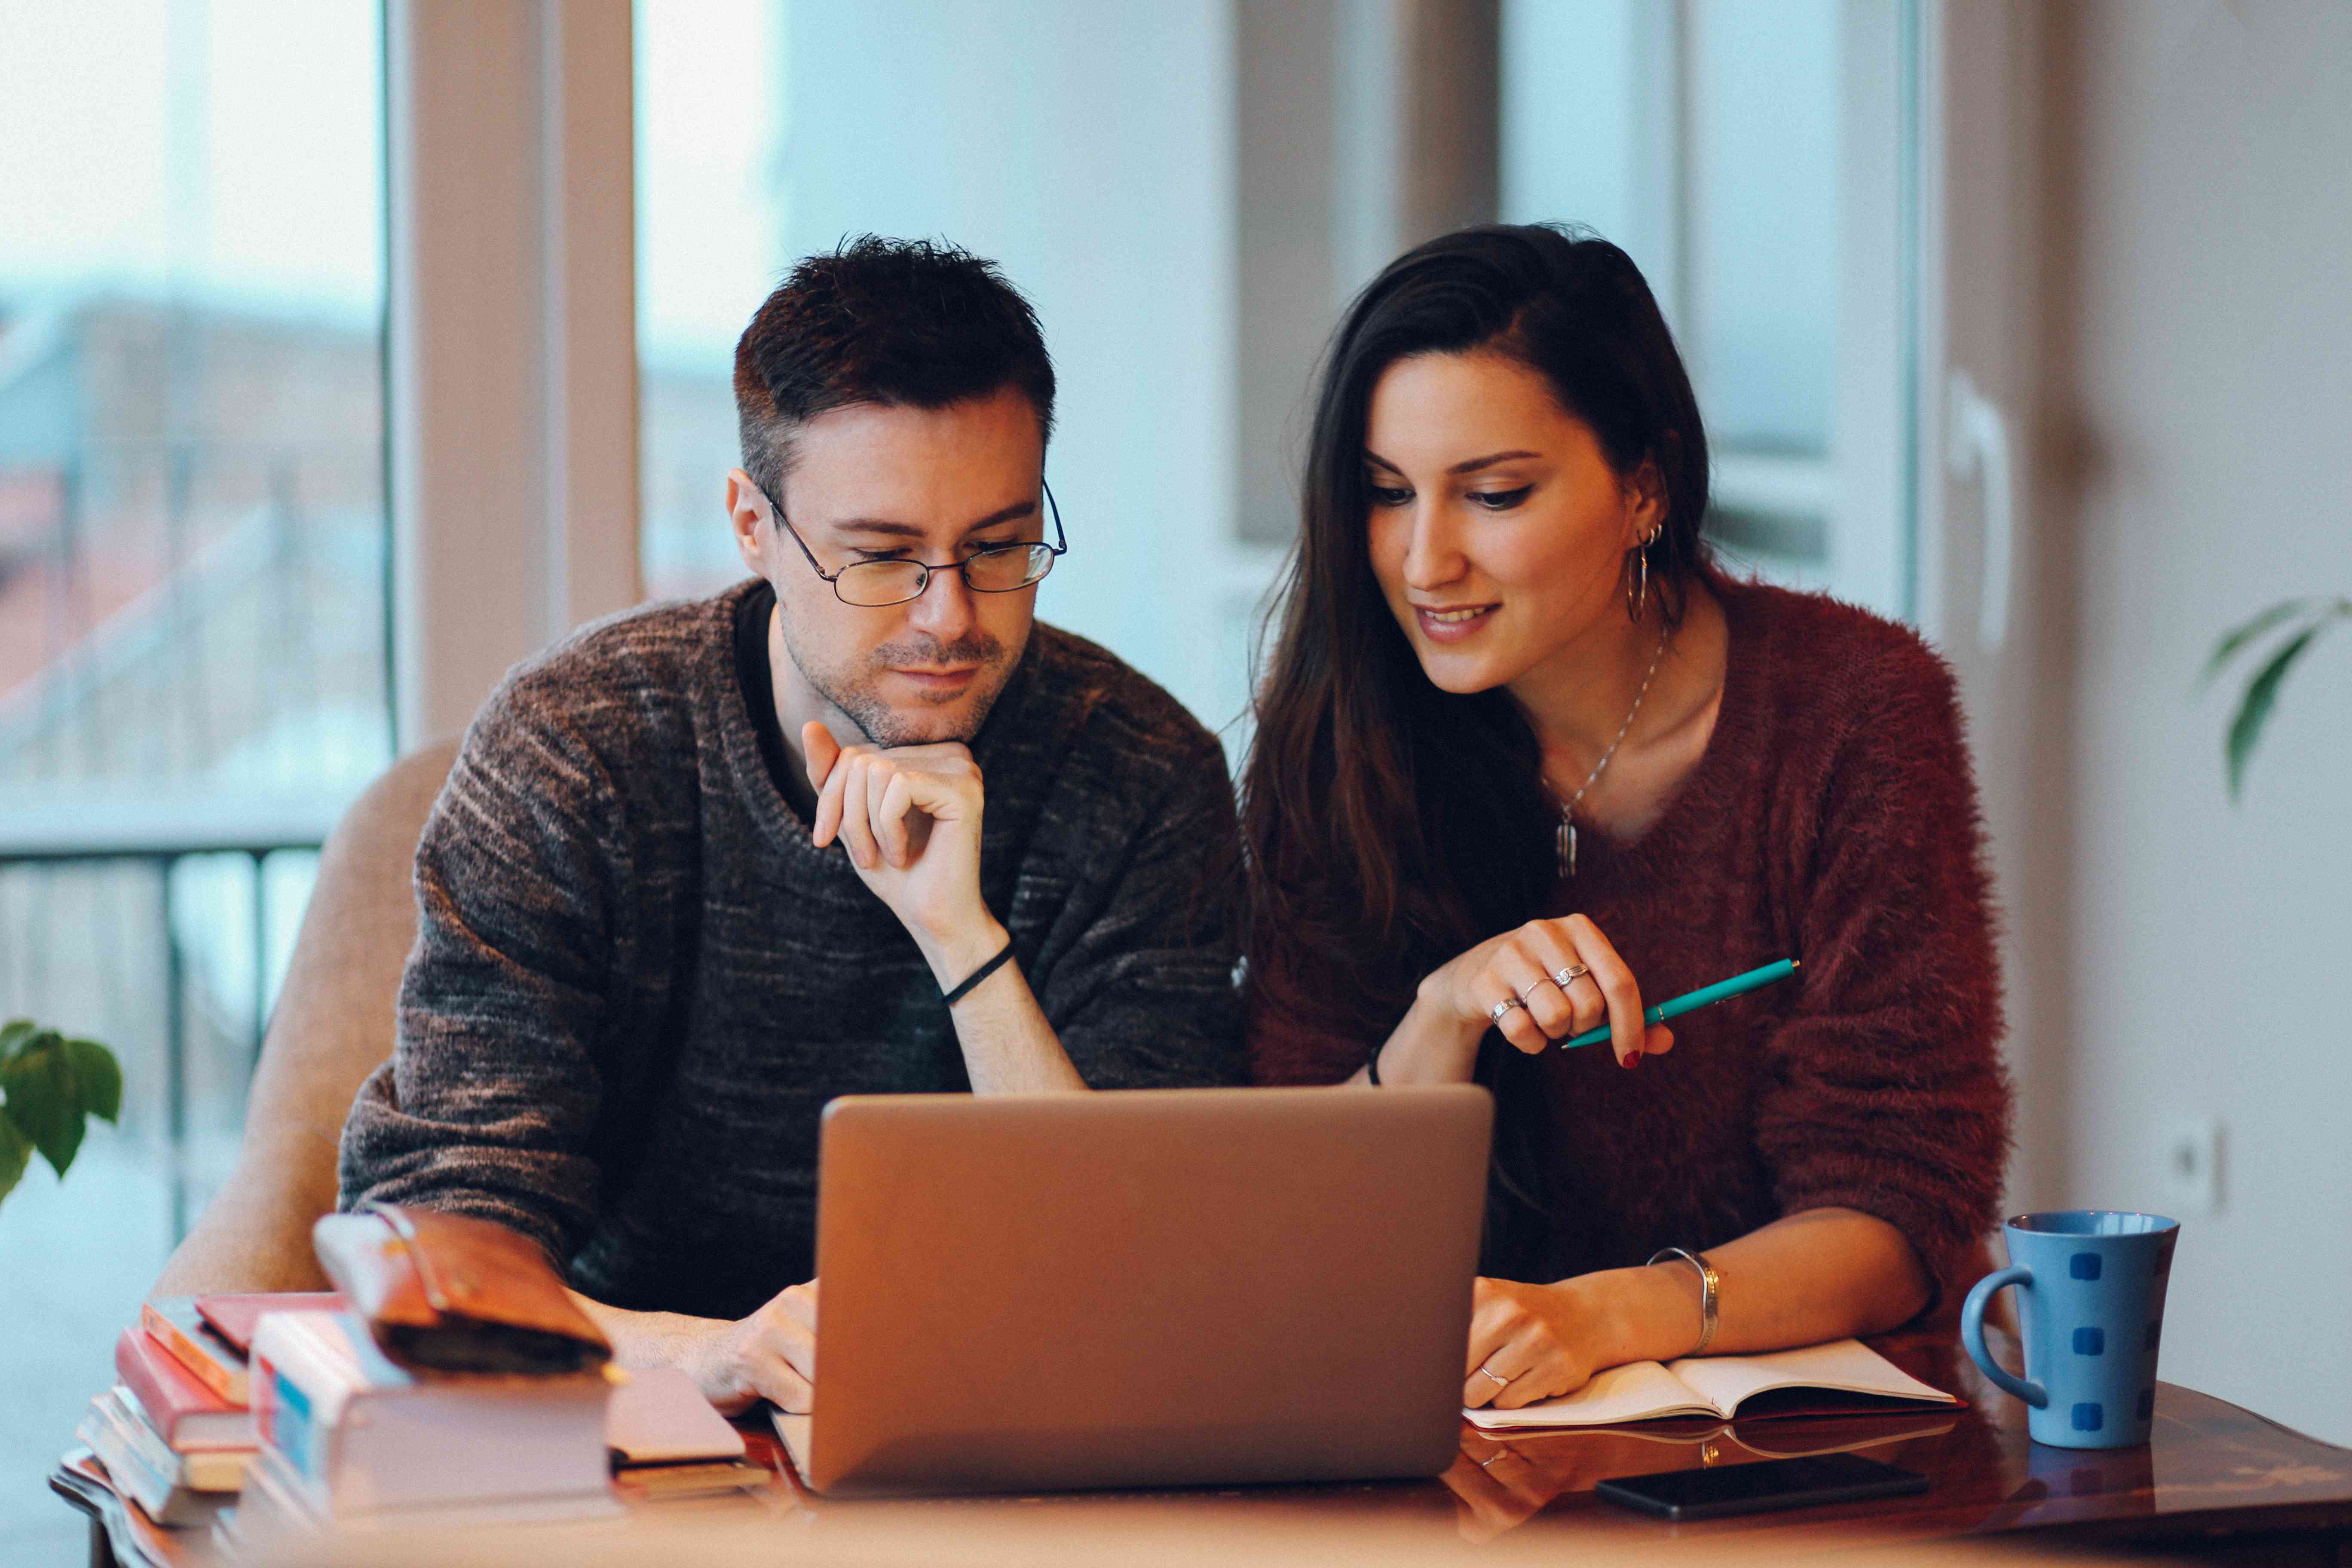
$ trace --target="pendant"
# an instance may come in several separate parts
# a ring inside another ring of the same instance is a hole
[[[1573,877],[1577,865],[1577,830],[1572,817],[1564,816],[1557,832],[1557,853],[1560,874],[1563,879]]]

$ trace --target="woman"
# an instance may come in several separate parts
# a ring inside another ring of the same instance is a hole
[[[1575,1389],[1605,1366],[1697,1352],[1758,1352],[1892,1329],[1959,1296],[1979,1268],[2007,1146],[2009,1091],[1993,1049],[2000,1016],[1974,796],[1948,670],[1911,632],[1828,599],[1734,580],[1712,564],[1698,534],[1707,499],[1706,441],[1687,377],[1647,286],[1615,246],[1547,226],[1476,228],[1430,242],[1394,262],[1352,306],[1326,362],[1309,456],[1303,542],[1288,581],[1242,794],[1252,877],[1252,1052],[1261,1082],[1486,1083],[1497,1099],[1496,1177],[1464,1384],[1465,1404],[1514,1407]],[[1642,1025],[1643,1005],[1786,956],[1802,963],[1795,979],[1662,1026]],[[1607,1022],[1609,1047],[1561,1052],[1551,1042]]]

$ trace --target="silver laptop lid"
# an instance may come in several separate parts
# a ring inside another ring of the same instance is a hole
[[[824,1492],[957,1491],[1322,1479],[1438,1473],[1456,1451],[1465,1346],[1485,1194],[1492,1101],[1481,1088],[1158,1090],[1082,1095],[844,1097],[826,1109],[820,1189],[818,1369],[803,1479]]]

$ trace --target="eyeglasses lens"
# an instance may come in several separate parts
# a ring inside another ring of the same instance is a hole
[[[976,554],[964,564],[965,580],[978,592],[1013,592],[1039,581],[1050,570],[1054,558],[1052,549],[1040,543],[1024,547],[984,552]]]
[[[841,569],[834,585],[839,597],[854,606],[878,607],[902,603],[919,596],[926,584],[926,567],[913,561],[876,561],[852,563]]]
[[[840,598],[851,605],[863,607],[881,607],[907,602],[919,596],[927,584],[926,567],[913,561],[876,561],[851,563],[841,570],[834,584]],[[994,593],[1016,591],[1040,581],[1051,569],[1055,557],[1050,546],[1036,544],[977,552],[961,565],[965,580],[974,591]]]

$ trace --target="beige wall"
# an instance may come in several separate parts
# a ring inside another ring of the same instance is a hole
[[[2066,1101],[2026,1161],[2034,1199],[2160,1208],[2159,1139],[2180,1118],[2213,1115],[2224,1125],[2222,1209],[2188,1219],[2164,1341],[2164,1373],[2336,1442],[2352,1441],[2352,635],[2323,647],[2289,682],[2241,808],[2228,804],[2220,763],[2229,696],[2198,691],[2200,663],[2221,629],[2277,597],[2352,591],[2352,7],[2333,0],[2105,0],[2042,14],[2042,242],[2038,591],[2061,627],[2043,716],[2067,728],[2048,809],[2072,818],[2040,901],[2018,911],[2020,940],[2067,952],[2063,993],[2040,1007],[2038,1090]]]

